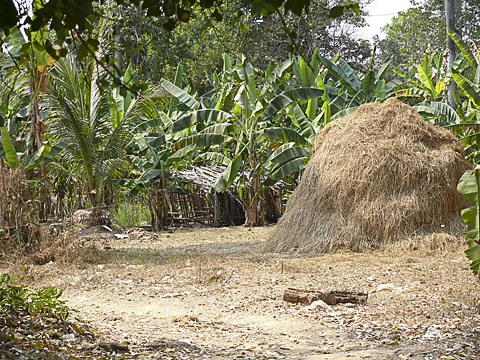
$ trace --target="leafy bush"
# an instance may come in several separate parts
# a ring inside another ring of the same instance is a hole
[[[70,314],[71,310],[65,305],[66,301],[59,299],[63,293],[63,290],[56,289],[55,287],[46,287],[36,290],[31,290],[23,285],[13,285],[11,277],[7,272],[0,277],[0,316],[4,315],[5,311],[20,313],[25,313],[31,316],[40,315],[53,319],[62,321],[66,321]]]

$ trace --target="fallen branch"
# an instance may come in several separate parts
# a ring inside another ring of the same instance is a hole
[[[362,304],[366,303],[368,298],[368,294],[360,292],[342,291],[321,291],[301,290],[292,288],[288,288],[285,292],[283,296],[283,300],[288,302],[295,303],[301,303],[310,304],[315,301],[321,300],[330,305],[334,305],[340,303],[345,303]]]

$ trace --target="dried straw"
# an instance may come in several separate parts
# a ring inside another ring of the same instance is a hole
[[[456,191],[457,181],[471,165],[464,158],[463,147],[451,133],[422,119],[413,108],[395,99],[389,99],[382,103],[365,104],[349,116],[336,120],[325,127],[318,135],[314,153],[296,190],[288,202],[285,213],[267,241],[264,251],[281,252],[287,251],[310,252],[328,252],[340,249],[356,251],[384,248],[403,239],[417,238],[420,243],[423,237],[430,239],[428,247],[435,243],[433,234],[449,234],[453,240],[461,237],[464,227],[459,211],[467,206],[465,198]]]

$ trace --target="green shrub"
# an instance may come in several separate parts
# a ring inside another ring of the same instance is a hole
[[[0,313],[6,311],[21,313],[26,313],[31,316],[40,315],[53,319],[62,321],[66,321],[70,314],[70,308],[64,304],[67,302],[59,299],[64,291],[53,287],[46,287],[32,291],[23,285],[13,285],[11,277],[7,272],[0,277]]]

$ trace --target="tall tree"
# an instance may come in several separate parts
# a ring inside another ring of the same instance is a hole
[[[364,3],[357,12],[350,10],[345,11],[342,16],[335,18],[330,18],[328,13],[324,9],[346,3],[341,0],[312,0],[308,12],[302,18],[286,12],[278,12],[265,19],[253,17],[249,23],[248,39],[249,45],[243,52],[247,55],[252,52],[256,55],[252,58],[257,66],[266,66],[271,59],[281,63],[287,59],[293,45],[297,45],[299,53],[306,59],[310,59],[317,48],[322,55],[330,58],[338,54],[353,66],[363,64],[369,59],[371,52],[369,41],[359,39],[356,34],[358,29],[366,25]],[[288,34],[281,30],[285,27],[294,29],[298,40],[294,44]]]
[[[119,29],[119,49],[123,52],[122,65],[125,69],[130,63],[138,77],[144,81],[150,80],[155,83],[159,82],[161,78],[174,78],[177,67],[180,62],[183,66],[185,80],[192,83],[194,88],[200,93],[204,93],[210,85],[207,81],[205,75],[220,71],[222,67],[222,53],[238,54],[245,46],[246,33],[241,30],[244,19],[235,25],[228,21],[215,24],[213,28],[205,27],[205,23],[212,20],[198,8],[191,15],[191,19],[188,24],[181,23],[172,31],[167,31],[163,26],[167,20],[163,18],[146,17],[144,11],[132,5],[126,4],[114,10],[121,15],[114,18],[115,29]],[[224,10],[231,9],[230,13],[235,14],[239,8],[239,4],[224,4]],[[107,6],[106,13],[111,11]]]
[[[385,39],[376,41],[379,54],[384,58],[393,55],[393,66],[407,70],[421,62],[426,51],[445,51],[446,33],[445,5],[444,0],[410,0],[415,7],[405,12],[401,12],[390,21],[382,30],[386,34]],[[480,20],[480,7],[477,0],[454,0],[455,17],[458,25],[456,29],[461,29],[462,37],[466,40],[470,39],[474,40],[480,38],[480,28],[478,24]]]
[[[389,56],[393,56],[393,65],[406,71],[410,69],[415,65],[421,62],[426,51],[431,52],[436,50],[444,52],[445,31],[444,20],[440,21],[442,15],[438,12],[428,12],[421,8],[411,8],[404,12],[400,12],[397,16],[393,17],[390,23],[383,27],[382,30],[386,35],[384,39],[377,39],[377,46],[380,56],[385,59]]]
[[[446,30],[452,32],[456,32],[455,21],[455,7],[454,0],[444,0],[445,10]],[[447,67],[447,71],[450,69],[455,59],[455,43],[451,37],[447,36],[446,39],[447,48],[448,56]],[[453,92],[454,88],[454,82],[451,82],[448,91],[448,103],[451,107],[456,108]]]

